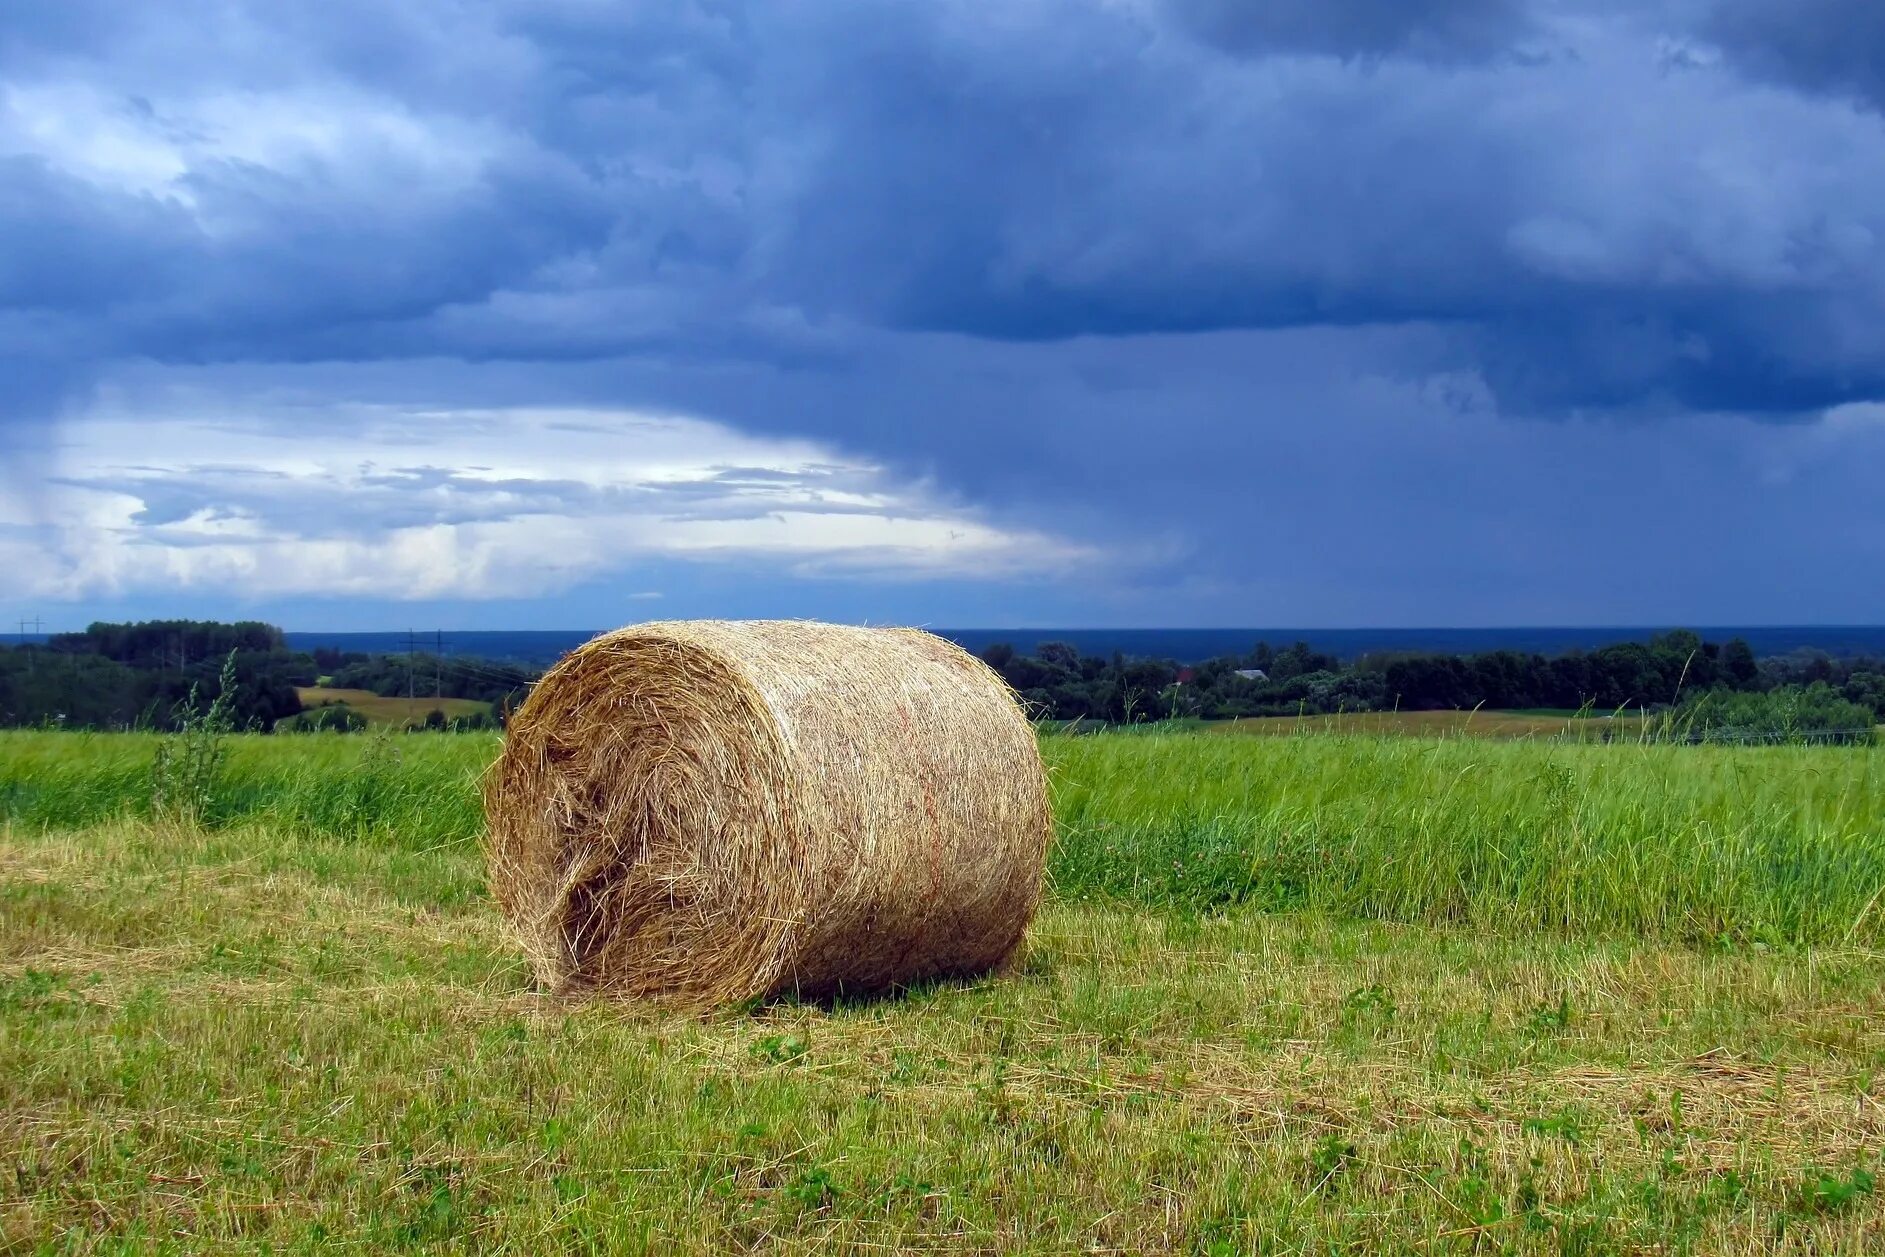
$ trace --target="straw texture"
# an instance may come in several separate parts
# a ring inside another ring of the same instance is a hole
[[[859,628],[798,621],[676,621],[636,625],[589,641],[546,674],[511,720],[504,752],[485,783],[490,885],[544,985],[559,992],[590,989],[696,1007],[796,991],[809,995],[878,990],[935,976],[975,974],[997,967],[1013,953],[1037,904],[1051,823],[1043,770],[1032,730],[1000,677],[956,646],[921,630]]]

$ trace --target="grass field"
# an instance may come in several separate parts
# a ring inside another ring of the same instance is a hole
[[[381,696],[370,690],[314,686],[295,688],[305,710],[333,704],[343,704],[366,719],[370,725],[404,727],[422,725],[431,711],[440,710],[449,721],[491,715],[491,704],[482,701],[456,698],[435,698],[421,695],[410,699],[400,696]]]
[[[695,1019],[535,995],[481,890],[475,779],[497,745],[489,736],[236,738],[207,826],[155,823],[143,814],[153,739],[138,735],[0,734],[0,1249],[362,1251],[1282,1251],[1869,1252],[1885,1243],[1885,1205],[1873,1189],[1885,1120],[1874,1082],[1885,1061],[1885,935],[1870,906],[1885,878],[1879,749],[1692,748],[1347,737],[1245,739],[1193,734],[1046,738],[1060,822],[1051,896],[1015,974],[832,1007],[788,1003]]]

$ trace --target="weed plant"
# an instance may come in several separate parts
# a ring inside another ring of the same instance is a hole
[[[232,728],[237,689],[235,651],[231,651],[221,669],[217,695],[206,709],[201,708],[198,687],[193,683],[177,713],[178,729],[159,738],[153,755],[150,782],[150,809],[154,816],[177,821],[198,821],[207,816],[212,805],[216,777],[226,752],[225,741]]]

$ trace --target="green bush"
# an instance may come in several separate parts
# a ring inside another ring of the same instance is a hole
[[[1852,701],[1823,681],[1806,686],[1783,686],[1766,692],[1737,692],[1719,689],[1691,696],[1652,723],[1652,735],[1678,741],[1745,743],[1831,742],[1840,743],[1872,742],[1877,716],[1871,707]]]
[[[369,723],[365,717],[343,703],[330,703],[304,712],[276,726],[278,732],[305,733],[331,732],[346,733],[365,731]]]

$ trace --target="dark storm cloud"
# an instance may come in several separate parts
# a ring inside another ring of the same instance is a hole
[[[159,297],[173,290],[184,278],[180,255],[195,243],[196,230],[184,213],[148,198],[101,195],[97,189],[49,168],[41,158],[27,156],[0,157],[0,234],[10,245],[0,252],[0,287],[9,313],[47,316],[98,315],[135,299]]]
[[[1785,100],[1754,100],[1732,72],[1657,50],[1657,41],[1715,38],[1740,63],[1833,83],[1859,72],[1871,10],[1820,3],[1769,21],[1771,7],[1726,2],[1701,20],[1597,17],[1503,1],[1232,5],[1210,0],[1102,7],[1051,0],[1013,6],[809,4],[475,5],[436,0],[408,6],[219,5],[126,18],[119,6],[17,6],[0,54],[18,84],[53,75],[95,87],[105,126],[184,165],[168,195],[73,166],[56,146],[11,158],[0,218],[17,247],[0,264],[0,302],[57,321],[73,349],[186,361],[450,356],[573,359],[648,352],[777,362],[842,355],[847,324],[1022,339],[1429,321],[1454,326],[1510,409],[1705,407],[1789,412],[1877,393],[1885,354],[1861,332],[1881,319],[1885,186],[1881,133]],[[221,152],[216,136],[242,107],[334,112],[314,153]]]
[[[100,363],[126,356],[188,361],[342,360],[429,353],[466,356],[615,353],[665,332],[667,343],[686,338],[687,307],[730,308],[711,294],[740,250],[741,225],[680,167],[697,152],[686,129],[715,130],[721,119],[689,94],[690,65],[660,66],[681,51],[691,24],[656,13],[596,30],[575,19],[594,5],[533,5],[511,26],[486,6],[439,0],[411,5],[183,3],[162,13],[76,1],[68,6],[6,5],[0,27],[0,233],[0,361],[56,363],[81,384]],[[509,333],[486,338],[479,311],[494,311]],[[612,62],[586,49],[625,48]],[[643,62],[643,73],[596,77]]]
[[[873,103],[869,111],[826,108],[813,85],[793,105],[823,118],[833,139],[768,259],[799,303],[884,324],[1018,340],[1314,325],[1437,322],[1459,327],[1510,410],[1726,408],[1784,412],[1876,395],[1885,355],[1869,332],[1885,314],[1879,243],[1885,236],[1885,145],[1877,126],[1748,88],[1732,74],[1672,58],[1656,28],[1611,25],[1542,37],[1540,56],[1524,63],[1449,68],[1393,58],[1364,70],[1281,54],[1243,65],[1202,62],[1148,21],[1115,20],[991,43],[935,30],[849,43],[835,80]]]
[[[247,391],[307,380],[309,426],[346,438],[331,398],[466,407],[572,402],[699,415],[752,431],[814,436],[942,485],[1000,522],[1189,556],[1148,577],[1208,618],[1214,581],[1257,592],[1320,589],[1322,615],[1368,618],[1370,604],[1433,617],[1451,591],[1538,616],[1573,602],[1519,602],[1530,570],[1583,579],[1604,615],[1629,606],[1627,589],[1603,594],[1606,555],[1654,548],[1604,530],[1646,482],[1671,505],[1660,542],[1691,550],[1715,544],[1699,519],[1765,491],[1770,429],[1802,470],[1773,491],[1775,531],[1688,566],[1697,596],[1785,565],[1818,504],[1851,497],[1851,468],[1811,454],[1814,425],[1755,425],[1885,395],[1885,128],[1872,49],[1885,44],[1876,5],[1695,0],[1631,7],[1580,0],[1232,4],[1218,0],[938,0],[937,4],[410,0],[28,4],[0,2],[0,368],[26,383],[0,413],[43,418],[106,377],[144,369],[240,373]],[[507,509],[429,471],[369,486],[385,519],[451,521]],[[269,487],[208,478],[150,488],[152,519],[235,506],[263,515]],[[1864,520],[1790,576],[1796,594],[1866,560]],[[740,500],[732,474],[683,489],[716,511]],[[580,505],[585,489],[548,480],[532,503]],[[1542,505],[1538,486],[1557,476],[1579,485]],[[1615,579],[1654,582],[1647,558]],[[1848,463],[1878,446],[1845,436]]]
[[[1757,73],[1816,92],[1850,94],[1876,108],[1885,108],[1885,6],[1870,0],[1720,0],[1701,25],[1701,33],[1715,41],[1737,63]]]
[[[1447,59],[1484,57],[1503,51],[1532,28],[1529,15],[1517,0],[1275,0],[1269,3],[1249,3],[1244,0],[1171,0],[1171,8],[1181,22],[1209,41],[1231,51],[1248,54],[1300,52],[1348,57],[1373,57],[1401,54]]]

